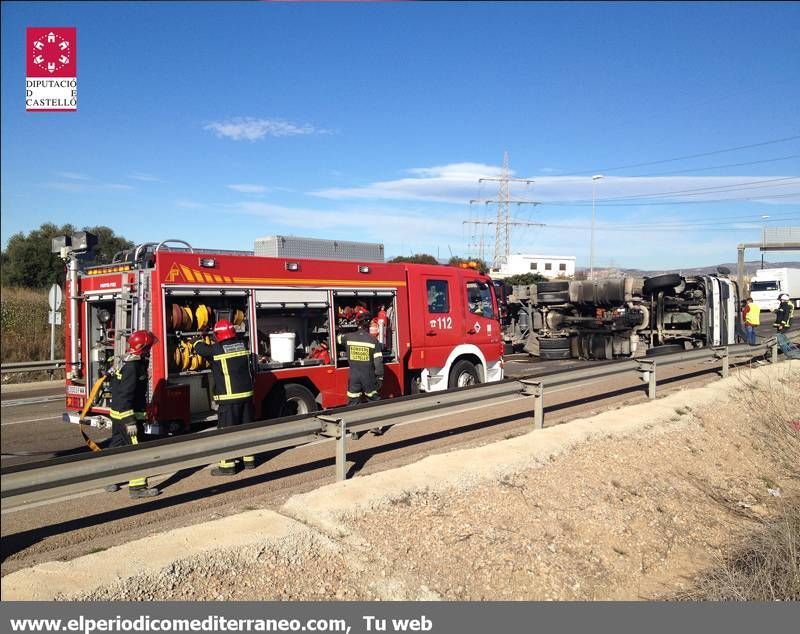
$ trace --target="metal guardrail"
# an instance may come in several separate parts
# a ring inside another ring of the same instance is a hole
[[[263,421],[212,432],[149,442],[133,447],[124,447],[5,468],[0,471],[0,495],[4,506],[12,507],[78,493],[137,478],[210,464],[221,459],[296,447],[325,438],[336,439],[336,477],[340,480],[345,479],[347,438],[370,430],[408,423],[416,423],[446,415],[458,414],[533,398],[534,429],[542,429],[544,421],[544,399],[546,394],[593,383],[601,379],[637,372],[647,386],[650,400],[656,397],[656,376],[659,368],[685,363],[694,364],[711,360],[721,362],[720,374],[727,376],[731,359],[768,356],[774,364],[779,360],[777,342],[773,338],[757,346],[739,345],[717,348],[706,348],[667,355],[628,359],[596,366],[473,386],[442,392],[409,396],[358,406],[275,420]],[[796,342],[798,332],[790,338]]]
[[[64,359],[51,361],[13,362],[0,364],[0,374],[4,374],[18,372],[60,370],[65,368],[66,363]]]

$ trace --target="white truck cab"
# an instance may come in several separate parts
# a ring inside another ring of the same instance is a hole
[[[794,268],[757,269],[755,277],[750,281],[750,294],[755,304],[759,306],[761,311],[775,311],[779,305],[778,296],[783,293],[788,294],[795,308],[800,308],[800,269]]]

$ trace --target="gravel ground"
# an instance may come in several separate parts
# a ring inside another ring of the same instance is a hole
[[[641,599],[669,596],[691,585],[692,579],[789,497],[800,493],[768,454],[736,392],[749,389],[743,381],[726,404],[708,408],[676,407],[670,419],[624,438],[609,436],[576,446],[542,466],[523,469],[493,481],[460,480],[455,486],[392,495],[370,509],[338,517],[342,530],[328,535],[298,522],[299,531],[279,540],[186,560],[156,574],[121,581],[91,594],[72,598],[96,600],[322,600]],[[788,378],[769,387],[787,400],[800,392],[800,374],[796,371]]]

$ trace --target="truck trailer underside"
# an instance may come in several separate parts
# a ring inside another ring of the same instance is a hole
[[[592,281],[553,281],[527,286],[515,286],[507,299],[504,333],[507,346],[546,359],[605,359],[658,354],[711,345],[726,345],[735,341],[738,313],[738,295],[735,283],[726,278],[708,275],[693,277],[667,274],[649,278],[625,277]]]

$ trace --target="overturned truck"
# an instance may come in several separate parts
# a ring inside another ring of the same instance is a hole
[[[739,315],[736,283],[724,277],[713,275],[686,277],[675,274],[666,274],[648,278],[626,277],[601,280],[543,282],[535,285],[497,288],[501,297],[505,294],[504,337],[507,349],[523,350],[542,359],[611,359],[621,357],[668,354],[694,348],[735,343]]]

